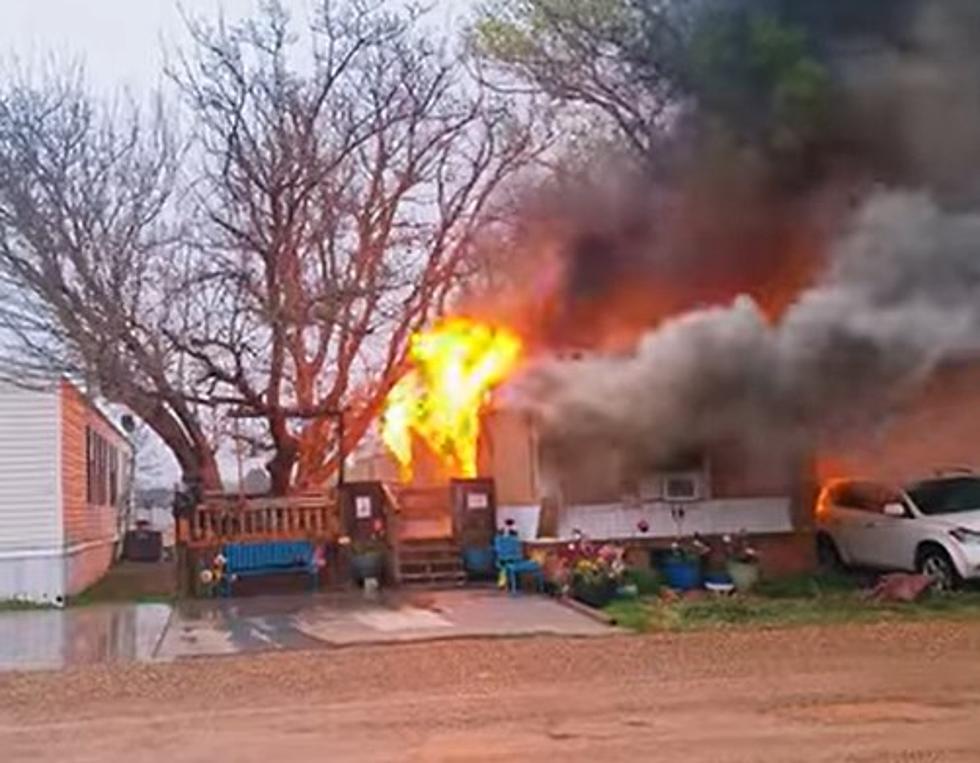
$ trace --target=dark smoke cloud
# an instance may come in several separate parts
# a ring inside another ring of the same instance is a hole
[[[941,204],[969,209],[980,197],[980,32],[980,3],[970,0],[710,0],[700,4],[703,14],[765,14],[804,32],[813,57],[829,72],[832,84],[831,119],[795,154],[771,150],[758,137],[740,131],[740,126],[757,124],[756,100],[749,96],[722,116],[731,134],[721,138],[708,128],[719,116],[694,98],[692,110],[660,144],[654,166],[634,161],[633,169],[624,169],[623,157],[599,157],[587,170],[591,181],[578,187],[561,186],[529,213],[539,227],[551,228],[559,244],[562,275],[555,301],[559,308],[549,318],[549,337],[574,344],[600,346],[610,320],[650,326],[664,318],[702,305],[727,301],[742,293],[750,295],[768,316],[777,316],[801,289],[823,270],[826,248],[872,185],[928,190]],[[637,309],[636,291],[646,290],[645,311]]]
[[[675,453],[721,441],[738,441],[750,447],[779,448],[805,446],[868,429],[921,384],[944,361],[980,354],[980,213],[946,213],[924,194],[883,192],[873,196],[859,212],[850,231],[833,248],[831,264],[822,280],[803,294],[775,326],[748,296],[727,305],[689,312],[671,320],[642,339],[633,355],[551,363],[530,377],[527,388],[547,432],[567,440],[612,442],[626,452],[643,455],[650,464],[670,459]]]
[[[547,435],[568,443],[603,443],[647,467],[719,443],[740,442],[748,449],[809,449],[871,436],[946,364],[980,359],[980,143],[980,3],[964,0],[870,2],[768,0],[743,7],[764,7],[807,30],[815,50],[834,77],[836,109],[817,163],[808,165],[803,180],[788,187],[773,179],[772,157],[702,153],[675,166],[676,174],[652,184],[649,195],[633,191],[623,213],[575,214],[566,252],[570,303],[621,283],[616,274],[645,273],[653,289],[665,283],[682,295],[627,354],[549,363],[528,376],[525,389]],[[780,267],[802,250],[805,281],[790,279],[790,297],[774,312],[765,287],[786,278]]]

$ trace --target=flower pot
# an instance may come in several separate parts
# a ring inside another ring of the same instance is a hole
[[[355,579],[363,581],[368,578],[380,578],[384,567],[384,552],[380,551],[369,551],[351,555],[351,568]]]
[[[572,587],[572,594],[575,599],[595,608],[601,608],[610,603],[617,593],[617,583],[612,578],[600,581],[575,580]]]
[[[737,591],[744,593],[750,591],[758,582],[760,573],[758,564],[753,562],[741,562],[732,560],[727,563],[727,571],[733,582]]]
[[[486,576],[493,572],[494,566],[494,556],[492,548],[488,547],[474,546],[463,547],[462,554],[462,560],[465,571],[471,575],[478,576]]]
[[[673,589],[684,591],[700,588],[701,583],[701,565],[699,560],[670,558],[663,562],[662,569],[667,586]]]

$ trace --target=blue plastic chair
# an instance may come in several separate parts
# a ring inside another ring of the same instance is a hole
[[[538,591],[542,591],[544,586],[543,571],[537,562],[525,558],[520,539],[516,536],[500,534],[494,538],[494,546],[497,568],[505,572],[508,591],[513,594],[518,592],[518,583],[520,574],[528,574],[532,575]]]

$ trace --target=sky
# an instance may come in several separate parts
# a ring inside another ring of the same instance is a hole
[[[138,93],[159,84],[164,48],[187,42],[180,9],[194,16],[215,16],[222,11],[230,21],[248,15],[259,6],[259,0],[0,0],[0,60],[9,58],[12,54],[25,61],[43,60],[53,54],[60,60],[83,59],[91,85],[109,90],[123,87]],[[472,0],[442,0],[434,3],[440,22],[450,26],[472,5]],[[305,18],[316,0],[281,0],[295,18]],[[391,3],[394,8],[404,3],[396,1]]]
[[[188,43],[182,12],[191,16],[216,18],[221,12],[230,22],[249,15],[259,7],[261,0],[0,0],[0,69],[14,58],[25,64],[43,63],[53,56],[56,63],[83,62],[88,83],[96,90],[108,95],[125,89],[138,99],[163,84],[164,51]],[[180,477],[176,462],[161,442],[150,439],[143,447],[150,451],[141,461],[154,464],[146,473],[144,482],[156,485],[171,485]],[[429,21],[453,32],[461,18],[474,4],[475,0],[435,0]],[[307,18],[316,0],[281,0],[295,19]],[[219,459],[225,481],[236,480],[238,471],[235,456],[224,452]],[[260,465],[261,461],[249,459],[244,465],[244,472]],[[406,4],[403,0],[393,0],[392,7]]]

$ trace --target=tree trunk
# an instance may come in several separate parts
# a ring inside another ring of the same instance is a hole
[[[292,479],[292,475],[295,464],[297,452],[295,446],[283,445],[278,448],[275,455],[267,464],[267,469],[270,476],[270,490],[272,495],[281,496],[288,494]]]

